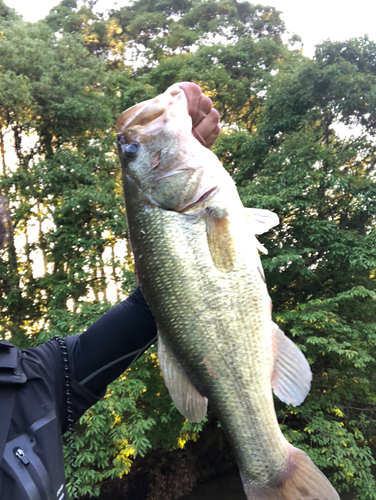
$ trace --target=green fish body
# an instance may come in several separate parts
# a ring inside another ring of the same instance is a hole
[[[174,86],[155,99],[135,106],[122,114],[118,121],[120,158],[123,166],[123,182],[128,222],[137,271],[143,293],[157,322],[159,337],[159,360],[166,384],[179,411],[191,421],[200,421],[205,414],[208,400],[220,421],[235,454],[248,500],[338,500],[339,496],[324,476],[303,452],[292,447],[283,436],[275,414],[272,391],[285,402],[296,405],[302,402],[309,390],[311,377],[309,366],[300,350],[272,322],[271,305],[258,252],[259,245],[255,236],[277,224],[278,218],[268,211],[244,209],[232,180],[214,154],[199,144],[193,137],[184,92]]]

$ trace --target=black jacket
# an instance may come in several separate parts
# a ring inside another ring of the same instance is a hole
[[[12,359],[18,362],[12,367],[6,366],[10,358],[6,356],[6,345],[0,351],[0,419],[10,400],[14,398],[14,406],[8,428],[6,443],[0,469],[0,500],[67,500],[62,447],[62,434],[67,430],[67,423],[63,360],[59,345],[56,341],[49,341],[42,345],[19,352],[16,347],[9,347],[8,352],[12,352]],[[130,297],[107,313],[83,334],[66,338],[70,371],[70,387],[72,399],[73,421],[78,420],[82,414],[105,394],[106,384],[118,377],[156,338],[155,322],[140,292],[137,288]],[[7,424],[1,420],[1,434]],[[13,369],[14,379],[7,383]]]

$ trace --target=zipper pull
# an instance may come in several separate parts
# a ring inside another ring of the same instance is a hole
[[[13,452],[14,452],[15,455],[24,465],[28,465],[30,463],[24,451],[20,448],[14,448]]]

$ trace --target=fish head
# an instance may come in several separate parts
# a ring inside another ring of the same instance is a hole
[[[214,154],[199,143],[192,134],[192,121],[188,111],[187,100],[183,90],[176,84],[167,89],[164,93],[154,98],[135,105],[122,113],[117,122],[119,156],[122,166],[123,184],[138,192],[144,202],[159,206],[163,209],[183,212],[212,195],[217,190],[217,176],[215,170],[223,168]]]

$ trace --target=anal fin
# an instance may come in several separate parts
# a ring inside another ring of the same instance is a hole
[[[165,383],[170,395],[174,402],[177,409],[184,417],[192,422],[200,422],[204,417],[207,411],[207,406],[208,402],[207,398],[201,395],[188,378],[183,367],[163,341],[160,335],[158,337],[158,356],[160,365]]]
[[[294,406],[298,406],[303,402],[309,391],[312,375],[310,367],[304,355],[300,350],[278,327],[275,323],[272,323],[272,333],[275,356],[274,368],[272,378],[272,387],[275,394],[281,401]]]

